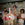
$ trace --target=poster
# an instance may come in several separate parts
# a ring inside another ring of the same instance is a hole
[[[18,2],[15,2],[15,5],[18,6]]]
[[[22,4],[18,4],[18,7],[22,7]]]
[[[25,1],[23,1],[23,7],[25,7]]]
[[[25,8],[23,8],[24,9],[25,11]]]
[[[17,8],[18,13],[22,8]]]

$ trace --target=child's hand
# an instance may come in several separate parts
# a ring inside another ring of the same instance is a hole
[[[14,16],[16,16],[16,12],[14,12]]]
[[[9,19],[10,19],[10,18],[9,17]]]
[[[11,18],[10,20],[12,20]]]
[[[13,13],[16,14],[16,12]]]
[[[23,19],[24,21],[25,19],[25,18]]]
[[[10,15],[11,14],[7,15],[10,16]]]
[[[11,17],[10,20],[12,20]]]
[[[3,16],[2,19],[4,19]]]

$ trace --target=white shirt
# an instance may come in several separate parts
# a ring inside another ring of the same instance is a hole
[[[24,23],[24,20],[23,19],[19,19],[19,21],[17,22]],[[21,17],[24,18],[25,18],[25,14],[21,14]]]
[[[14,19],[14,15],[12,14],[10,14],[11,16],[10,17],[13,21]],[[9,15],[9,14],[8,14],[8,15]]]
[[[19,19],[18,22],[20,23],[24,23],[24,20],[23,19]]]
[[[8,20],[8,18],[7,17],[9,16],[4,14],[3,17],[5,18],[5,15]],[[9,20],[5,21],[5,20],[4,18],[3,21],[4,22],[7,22]]]
[[[14,9],[12,13],[15,13],[13,12],[16,11],[16,16],[14,16],[14,20],[15,18],[16,20],[19,13],[17,10],[15,10]]]

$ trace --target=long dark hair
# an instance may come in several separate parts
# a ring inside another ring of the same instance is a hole
[[[15,8],[17,8],[15,4],[14,6],[13,5],[13,9],[15,5]]]
[[[24,9],[21,9],[20,12],[23,10],[23,14],[24,13]]]

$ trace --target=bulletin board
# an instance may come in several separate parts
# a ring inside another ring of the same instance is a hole
[[[9,7],[13,8],[14,4],[15,5],[17,6],[17,10],[19,13],[21,9],[24,9],[25,11],[25,1],[21,2],[12,2],[14,3],[10,2],[12,3],[7,3],[2,6],[3,7],[5,8],[6,7],[9,12]]]

